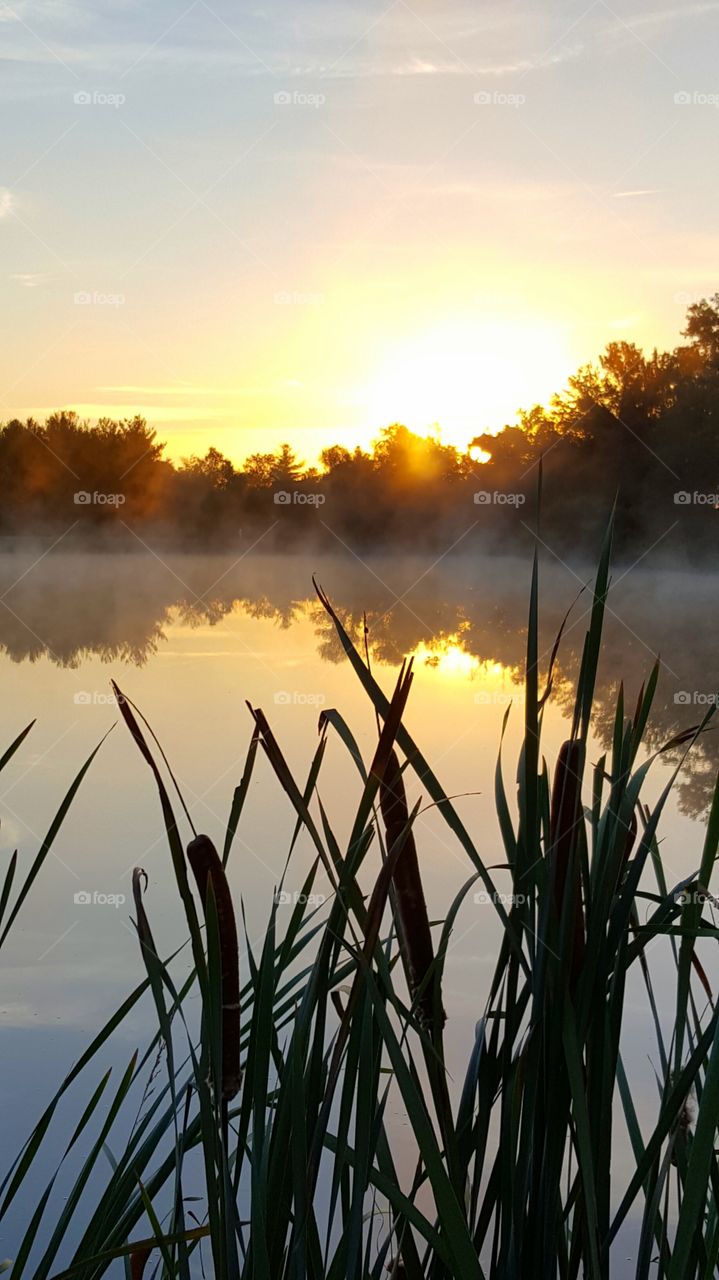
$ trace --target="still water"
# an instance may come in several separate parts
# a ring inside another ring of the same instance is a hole
[[[3,1078],[3,1154],[14,1153],[54,1087],[116,1003],[144,977],[131,917],[131,869],[141,865],[150,879],[146,905],[160,952],[169,955],[184,935],[154,784],[110,697],[110,677],[142,709],[167,753],[196,827],[222,843],[233,790],[239,780],[252,725],[245,699],[265,711],[295,776],[304,779],[317,743],[318,715],[332,706],[342,712],[368,761],[377,735],[373,711],[311,586],[314,572],[359,644],[366,612],[371,660],[379,682],[390,693],[401,658],[414,654],[415,675],[406,724],[456,804],[488,866],[505,861],[493,801],[493,779],[503,717],[511,704],[502,757],[510,802],[522,729],[522,686],[530,565],[510,557],[374,558],[363,561],[352,555],[225,556],[68,554],[29,545],[0,556],[0,672],[3,712],[2,752],[33,717],[38,723],[0,778],[0,869],[17,846],[22,868],[28,868],[70,783],[93,748],[111,729],[85,779],[3,955],[0,996]],[[630,570],[618,566],[609,603],[590,763],[608,747],[620,679],[632,707],[658,653],[661,658],[659,688],[647,736],[652,749],[700,719],[719,684],[715,575],[652,566],[648,560]],[[288,853],[295,817],[267,762],[260,756],[230,863],[232,890],[243,901],[251,945],[260,946],[273,894]],[[590,567],[566,566],[550,558],[542,567],[540,649],[543,673],[561,621],[573,601],[543,732],[543,750],[551,768],[565,736],[590,605]],[[498,948],[494,909],[469,895],[458,920],[446,968],[449,1069],[460,1085]],[[667,881],[675,885],[700,864],[702,825],[719,761],[716,734],[707,734],[686,764],[660,829]],[[418,818],[417,839],[431,918],[440,920],[472,868],[434,809]],[[654,1044],[643,988],[629,991],[627,1059],[639,1092],[639,1118],[648,1126],[655,1115]],[[360,791],[360,780],[343,744],[332,734],[318,790],[337,832],[348,835]],[[119,1063],[155,1029],[149,1006],[126,1024],[112,1052]],[[309,842],[299,839],[285,888],[299,890],[311,859]],[[654,764],[644,799],[656,799],[677,758],[673,755]],[[671,1020],[670,959],[657,951],[655,974],[667,976],[666,1024]],[[17,1248],[11,1220],[0,1235],[0,1258]],[[615,1166],[619,1184],[630,1162],[620,1149]],[[715,985],[719,968],[711,951],[705,962]],[[410,806],[420,793],[414,778],[408,783]]]

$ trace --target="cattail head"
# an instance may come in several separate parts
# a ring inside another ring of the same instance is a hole
[[[240,1055],[240,1006],[238,942],[235,915],[224,867],[212,841],[205,835],[199,835],[188,844],[187,855],[198,888],[207,922],[207,906],[208,890],[211,883],[216,907],[221,962],[222,1096],[227,1101],[238,1093],[241,1082]]]
[[[380,787],[380,805],[385,826],[388,854],[397,841],[404,841],[392,875],[398,937],[411,996],[416,999],[419,1018],[426,1028],[440,1030],[445,1018],[433,976],[435,958],[428,915],[413,832],[408,827],[409,815],[403,778],[397,754],[391,749],[382,777]]]
[[[582,814],[581,790],[584,759],[584,745],[574,738],[562,743],[556,767],[552,792],[550,827],[550,852],[553,895],[557,919],[561,918],[567,888],[573,896],[573,919],[571,939],[571,951],[570,988],[575,986],[582,966],[585,948],[584,920],[581,896],[581,879],[578,852],[578,837]]]
[[[146,1265],[152,1251],[151,1247],[147,1246],[143,1246],[132,1251],[130,1257],[130,1266],[131,1280],[143,1280]]]

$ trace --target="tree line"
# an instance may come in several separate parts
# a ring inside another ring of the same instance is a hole
[[[12,420],[0,426],[0,535],[49,534],[72,528],[72,538],[90,535],[96,545],[152,536],[197,549],[248,544],[261,536],[267,549],[288,546],[288,539],[345,540],[354,548],[388,545],[449,545],[454,538],[515,547],[528,541],[537,522],[536,499],[541,463],[542,489],[540,533],[553,549],[590,549],[614,504],[620,547],[640,552],[657,540],[670,551],[706,555],[717,549],[719,474],[719,294],[689,306],[681,346],[647,355],[633,342],[610,342],[597,361],[581,367],[549,404],[519,411],[516,422],[495,434],[481,433],[462,451],[434,436],[419,436],[397,422],[383,429],[369,450],[333,445],[322,451],[318,466],[306,466],[287,443],[274,452],[252,454],[238,467],[214,447],[174,464],[144,417],[83,423],[71,410],[51,414],[44,422]]]

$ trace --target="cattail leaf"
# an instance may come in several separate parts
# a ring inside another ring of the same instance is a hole
[[[407,757],[420,782],[426,789],[447,824],[456,836],[482,877],[485,888],[497,902],[497,910],[511,945],[517,954],[519,963],[528,972],[528,966],[522,951],[520,941],[498,896],[493,882],[470,836],[450,800],[424,757],[403,725],[399,724],[396,733],[397,742]],[[325,593],[313,577],[313,584],[319,599],[334,623],[339,639],[354,669],[380,716],[386,721],[390,707],[390,703],[371,674],[357,651]]]
[[[34,718],[21,732],[3,754],[0,758],[0,772],[12,758],[34,726],[36,722]]]
[[[0,923],[1,925],[10,896],[17,866],[18,856],[17,848],[11,856],[0,896]]]
[[[108,730],[86,760],[67,791],[42,843],[41,847],[33,862],[11,910],[5,927],[0,937],[0,949],[6,940],[12,926],[20,910],[52,847],[72,802],[89,768],[111,730]]]
[[[234,792],[227,827],[223,849],[222,858],[223,866],[227,866],[232,845],[239,823],[244,804],[248,793],[253,771],[259,742],[259,727],[255,725],[252,732],[241,780]]]

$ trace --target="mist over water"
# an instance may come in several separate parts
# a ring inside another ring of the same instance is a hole
[[[241,620],[248,652],[254,648],[253,620],[286,635],[287,653],[299,628],[313,636],[313,649],[303,657],[303,678],[322,689],[327,665],[347,662],[333,627],[318,602],[312,583],[313,573],[329,595],[355,642],[362,642],[365,613],[372,661],[392,667],[414,653],[416,664],[436,671],[440,695],[442,674],[463,680],[469,695],[481,694],[481,676],[488,666],[501,668],[507,689],[522,690],[530,564],[523,557],[455,552],[428,564],[426,556],[379,554],[362,559],[345,550],[335,555],[228,555],[64,553],[29,544],[22,551],[0,553],[0,650],[8,664],[45,659],[49,665],[81,672],[89,661],[108,667],[107,680],[127,666],[159,671],[156,663],[170,654],[174,637],[213,635],[213,643]],[[660,663],[658,691],[648,729],[648,744],[655,749],[703,718],[719,686],[719,665],[712,624],[717,618],[715,574],[708,569],[652,566],[650,556],[643,564],[615,568],[609,599],[595,710],[595,729],[604,747],[610,743],[617,690],[622,680],[627,704],[633,704],[657,657]],[[570,711],[592,596],[593,569],[589,562],[562,563],[547,553],[541,566],[540,669],[546,674],[552,646],[568,611],[553,687],[553,706]],[[678,785],[681,809],[697,816],[708,803],[719,756],[716,733],[710,729],[694,750]],[[244,687],[242,696],[254,697],[253,689]]]

